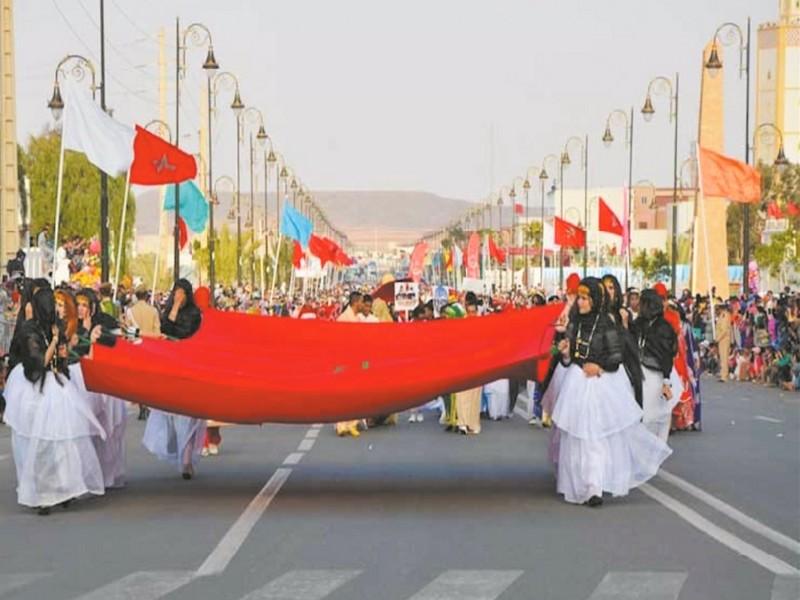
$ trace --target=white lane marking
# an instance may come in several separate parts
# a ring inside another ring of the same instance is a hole
[[[262,489],[255,497],[211,553],[197,570],[196,575],[203,576],[218,574],[224,570],[235,555],[259,519],[285,483],[293,470],[279,467]]]
[[[797,569],[776,557],[765,552],[716,525],[687,506],[649,484],[644,484],[638,489],[675,513],[690,524],[715,540],[763,567],[776,575],[796,575],[800,574]]]
[[[297,465],[304,456],[304,452],[295,452],[290,454],[284,459],[283,464],[286,465]]]
[[[659,473],[659,477],[665,481],[679,488],[698,499],[745,527],[755,532],[769,540],[800,555],[800,542],[767,526],[685,480],[663,469]]]
[[[306,452],[312,449],[314,445],[316,440],[312,439],[303,439],[297,448],[298,452]]]
[[[39,579],[49,576],[51,573],[41,573],[34,572],[30,573],[4,574],[0,575],[0,596],[1,596],[25,586]]]
[[[494,600],[504,592],[524,572],[519,570],[451,570],[445,572],[408,600]]]
[[[591,595],[588,600],[637,600],[646,598],[648,600],[677,600],[688,574],[684,572],[608,572]]]
[[[265,586],[245,596],[240,600],[320,600],[360,574],[361,570],[296,570],[287,573],[270,582]]]
[[[186,571],[167,572],[145,571],[130,574],[111,583],[96,589],[76,599],[77,600],[129,600],[134,598],[138,600],[157,600],[167,595],[188,583],[193,577],[193,573]]]
[[[312,425],[312,429],[318,429],[316,430],[322,429],[324,425],[320,423],[319,423]]]
[[[307,431],[305,437],[309,439],[313,439],[318,438],[319,435],[321,430],[312,428]]]
[[[800,596],[800,577],[782,576],[775,576],[771,594],[771,600],[797,600]]]
[[[784,422],[783,421],[778,419],[761,415],[757,415],[753,417],[756,420],[758,420],[776,424],[780,424]]]

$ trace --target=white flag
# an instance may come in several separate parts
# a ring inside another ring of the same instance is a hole
[[[62,130],[64,148],[83,152],[89,161],[106,173],[113,176],[128,170],[133,159],[133,142],[136,132],[131,128],[115,120],[103,111],[92,99],[87,90],[71,82],[66,82],[64,101],[64,118]]]

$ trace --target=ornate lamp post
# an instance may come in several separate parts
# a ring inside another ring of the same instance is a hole
[[[96,99],[96,93],[99,88],[96,81],[96,70],[91,61],[81,55],[71,54],[65,57],[57,64],[54,74],[54,84],[52,96],[47,105],[56,121],[60,120],[63,113],[64,103],[61,93],[59,79],[68,76],[81,83],[87,76],[87,72],[90,77],[90,87],[93,99]],[[101,180],[101,213],[100,224],[101,246],[101,277],[103,281],[108,281],[108,219],[107,176],[102,170],[98,169]],[[58,203],[54,227],[53,252],[54,262],[58,247],[60,215],[60,203]],[[62,176],[58,177],[57,199],[61,197]],[[63,152],[60,152],[59,174],[63,173]],[[55,261],[52,267],[55,271]]]
[[[268,137],[265,130],[263,115],[259,109],[251,106],[244,109],[239,115],[238,121],[241,132],[239,138],[243,137],[244,129],[246,125],[258,125],[256,140],[260,147],[264,146]],[[253,140],[252,130],[249,135],[249,178],[250,182],[249,215],[245,227],[251,229],[252,238],[254,247],[255,238],[254,225],[254,200],[255,196],[254,181],[255,151]],[[250,280],[251,286],[255,286],[255,259],[252,255],[250,261],[251,266],[250,273]],[[241,234],[239,226],[238,234]]]
[[[176,110],[175,136],[177,144],[180,139],[180,80],[186,76],[186,53],[189,42],[198,47],[207,45],[207,55],[202,67],[208,77],[208,93],[210,93],[212,75],[220,68],[215,58],[211,34],[208,28],[200,23],[192,23],[185,31],[181,32],[179,19],[176,19]],[[180,188],[176,183],[175,190],[174,258],[173,269],[174,281],[178,280],[180,276],[180,229],[179,225],[180,217]],[[209,134],[209,145],[212,138]]]
[[[540,244],[540,283],[544,289],[545,282],[544,279],[545,260],[544,239],[545,217],[545,182],[550,177],[546,169],[548,162],[554,161],[561,169],[561,162],[559,156],[552,154],[548,154],[543,160],[538,175],[540,183],[541,218],[542,236]]]
[[[230,72],[219,72],[210,79],[208,100],[209,104],[208,125],[208,151],[209,163],[208,167],[209,189],[213,192],[214,188],[212,151],[213,145],[212,127],[213,123],[212,117],[216,110],[216,100],[220,89],[233,90],[234,94],[232,102],[230,106],[238,123],[238,116],[245,107],[241,99],[238,78]],[[216,235],[214,223],[214,208],[215,202],[211,203],[209,217],[209,281],[213,297],[216,281],[215,263],[216,249]]]
[[[581,149],[581,166],[585,173],[585,197],[588,193],[588,155],[587,151],[588,145],[588,136],[583,140],[577,136],[571,136],[566,142],[560,158],[560,209],[559,214],[560,218],[564,219],[564,203],[563,199],[564,185],[564,168],[571,164],[571,159],[569,153],[570,144],[577,143]],[[559,286],[563,287],[564,280],[563,267],[563,250],[559,249]]]
[[[671,293],[675,298],[677,283],[677,214],[678,160],[678,119],[679,97],[679,76],[676,72],[674,86],[670,79],[660,76],[653,79],[648,84],[645,102],[641,111],[645,121],[650,122],[655,112],[652,102],[652,95],[667,95],[670,100],[670,121],[674,121],[673,183],[673,191],[671,249]]]
[[[745,92],[746,97],[745,106],[745,162],[749,163],[750,154],[749,150],[750,138],[749,128],[750,120],[750,17],[747,18],[746,37],[742,30],[736,23],[728,22],[721,24],[715,31],[709,57],[704,66],[708,71],[710,76],[715,77],[723,66],[718,54],[718,42],[724,45],[739,44],[739,78],[744,74],[746,79]],[[748,269],[750,249],[750,204],[745,204],[743,208],[743,264],[742,291],[748,296]]]
[[[610,147],[614,140],[611,128],[618,123],[624,124],[625,132],[625,146],[628,150],[628,191],[626,200],[628,219],[624,225],[627,231],[628,248],[625,249],[625,261],[624,290],[629,287],[630,256],[631,250],[632,228],[631,224],[633,219],[632,212],[632,180],[633,158],[633,107],[630,108],[630,118],[624,110],[620,109],[616,109],[609,114],[606,121],[606,127],[602,139],[605,146]]]

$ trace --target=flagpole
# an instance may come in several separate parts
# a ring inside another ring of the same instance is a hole
[[[275,285],[276,281],[277,273],[278,262],[282,245],[282,233],[279,228],[279,236],[276,249],[273,267],[273,275],[271,285],[269,301],[270,305],[272,305],[273,298]]]
[[[67,118],[65,110],[62,119],[61,144],[60,147],[57,188],[57,193],[56,212],[54,230],[52,268],[52,281],[55,281],[56,262],[58,245],[60,214],[63,186],[64,157],[65,147],[64,149],[65,130]]]
[[[711,291],[711,282],[709,256],[708,234],[704,193],[703,189],[702,168],[702,160],[698,143],[696,143],[696,149],[698,158],[697,162],[698,176],[698,182],[703,224],[703,236],[705,257],[705,261],[707,284],[707,291],[709,298],[710,317],[712,329],[712,336],[716,340],[716,330],[714,308],[715,299],[713,297]]]
[[[120,225],[120,232],[117,241],[117,258],[115,268],[114,286],[112,300],[116,301],[117,297],[121,263],[123,242],[129,191],[130,189],[130,181],[131,173],[129,168],[126,176],[125,193],[124,191],[123,207]]]
[[[154,305],[156,288],[158,280],[158,271],[160,259],[163,231],[162,225],[164,217],[164,210],[165,198],[162,198],[161,206],[161,210],[159,214],[159,227],[157,249],[154,264],[153,283],[151,297],[151,305]],[[159,193],[164,194],[163,186]]]

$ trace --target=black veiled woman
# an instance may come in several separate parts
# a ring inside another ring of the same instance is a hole
[[[633,326],[635,333],[644,374],[643,389],[643,422],[650,431],[666,442],[669,433],[672,409],[677,402],[679,390],[672,391],[671,375],[673,368],[673,362],[678,350],[678,340],[673,328],[664,317],[664,301],[653,289],[642,291],[640,305],[640,313]]]
[[[601,506],[603,492],[621,496],[655,475],[662,462],[672,453],[668,446],[649,432],[641,422],[642,411],[636,403],[631,383],[624,370],[619,368],[623,359],[623,349],[619,330],[604,308],[604,289],[597,278],[585,278],[579,285],[575,311],[567,329],[566,339],[558,344],[562,362],[567,371],[561,383],[553,416],[559,438],[557,452],[557,490],[569,503],[585,503],[591,506]]]
[[[173,414],[151,408],[143,439],[144,446],[157,457],[178,467],[184,479],[191,479],[194,473],[194,467],[200,456],[205,436],[206,421],[186,416]],[[179,279],[174,286],[162,316],[161,330],[164,335],[172,338],[185,339],[196,333],[201,323],[201,313],[194,302],[192,286],[186,279]]]

